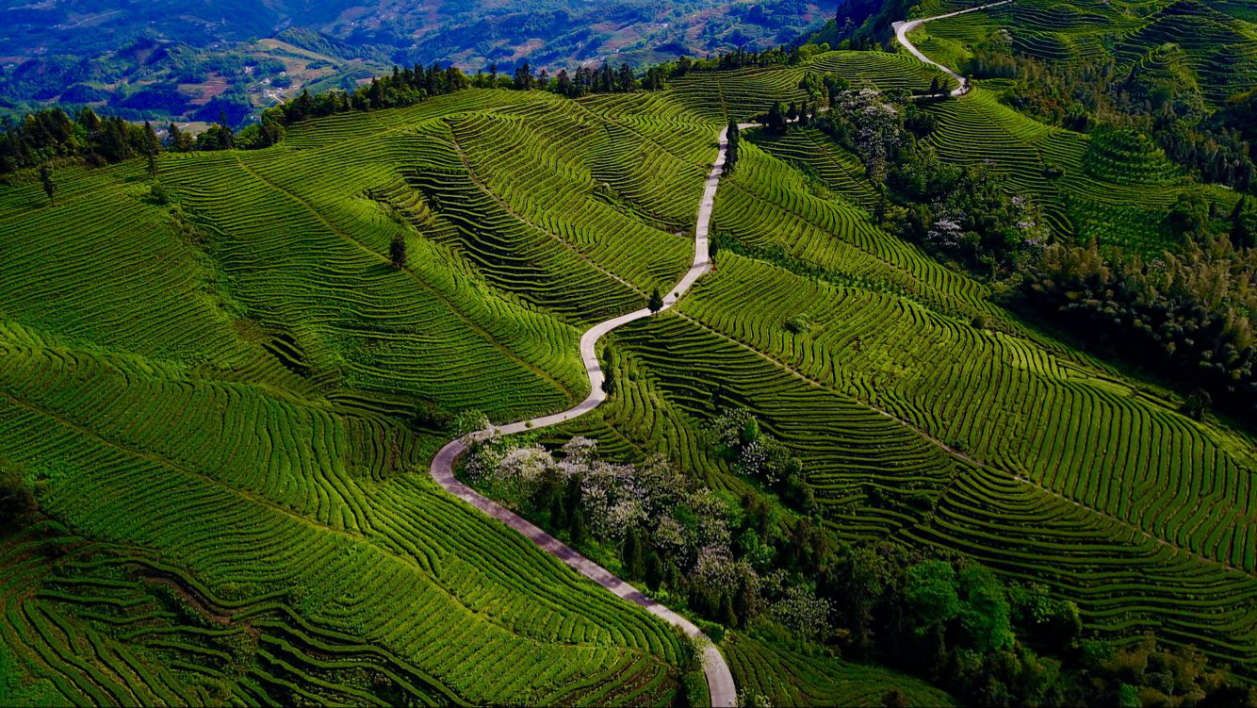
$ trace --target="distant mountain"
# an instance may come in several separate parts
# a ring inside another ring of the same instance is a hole
[[[554,69],[607,60],[638,66],[685,54],[702,54],[741,47],[756,49],[783,43],[821,26],[839,4],[834,0],[765,0],[761,2],[710,0],[670,3],[653,0],[460,0],[444,1],[404,0],[382,7],[352,0],[207,0],[193,4],[176,0],[51,0],[39,4],[21,0],[0,0],[0,113],[22,113],[59,103],[72,110],[84,104],[132,119],[199,121],[212,103],[243,119],[304,88],[319,89],[352,84],[399,64],[454,63],[471,73],[495,63],[506,71],[527,60],[536,68]]]

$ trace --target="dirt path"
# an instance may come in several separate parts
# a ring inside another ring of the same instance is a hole
[[[450,442],[438,452],[430,467],[431,477],[447,491],[532,540],[538,546],[586,577],[622,598],[640,605],[652,614],[677,627],[691,637],[703,636],[697,626],[639,591],[521,517],[459,482],[454,476],[454,463],[467,448],[468,438],[460,438]],[[492,433],[513,434],[566,422],[596,408],[608,395],[601,389],[605,378],[597,357],[597,342],[607,333],[623,325],[654,315],[649,309],[642,309],[597,324],[585,332],[580,341],[580,353],[590,384],[589,396],[573,408],[557,413],[495,427],[469,437],[483,436]],[[720,132],[718,155],[707,178],[699,208],[695,232],[695,251],[692,265],[680,282],[665,295],[663,309],[669,309],[709,270],[708,233],[715,198],[726,157],[727,135],[727,130]],[[736,688],[730,671],[718,649],[708,642],[703,654],[703,662],[713,708],[730,708],[736,704]]]

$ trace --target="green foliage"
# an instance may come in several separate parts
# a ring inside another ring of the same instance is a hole
[[[914,565],[908,569],[906,586],[904,592],[908,608],[917,621],[916,630],[921,635],[935,631],[961,614],[961,603],[955,570],[949,562],[937,560]]]
[[[663,307],[664,303],[661,293],[658,287],[656,287],[652,290],[648,299],[647,308],[653,313],[660,311]]]
[[[391,266],[395,269],[404,269],[407,265],[407,248],[405,238],[402,234],[395,235],[390,243],[389,257]]]
[[[1105,260],[1094,243],[1087,247],[1050,246],[1028,272],[1024,289],[1033,302],[1055,316],[1062,317],[1104,346],[1109,346],[1148,365],[1176,372],[1185,382],[1217,395],[1221,402],[1247,415],[1257,410],[1257,351],[1253,334],[1257,327],[1253,251],[1237,255],[1222,236],[1202,249],[1191,243],[1185,255],[1165,254],[1159,261],[1145,262],[1138,258],[1112,263]],[[1184,200],[1176,209],[1175,228],[1201,230],[1208,222],[1206,207],[1192,200]],[[1194,418],[1200,419],[1211,404],[1207,397],[1192,393],[1184,410]]]

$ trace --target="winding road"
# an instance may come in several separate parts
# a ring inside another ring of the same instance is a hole
[[[946,14],[912,20],[898,21],[893,23],[892,27],[896,34],[897,41],[902,45],[914,56],[921,61],[936,67],[948,74],[959,82],[959,87],[951,91],[950,95],[954,97],[961,96],[970,90],[968,79],[949,68],[928,58],[909,41],[907,35],[925,22],[947,18],[982,10],[988,9],[1011,3],[1014,0],[1004,0],[1000,2],[990,3]]]
[[[581,336],[579,349],[590,384],[590,394],[573,408],[557,413],[494,427],[453,440],[438,451],[430,466],[431,477],[445,490],[532,540],[535,544],[573,569],[621,598],[637,604],[652,614],[677,627],[690,637],[704,637],[693,623],[652,599],[528,521],[458,481],[453,466],[471,442],[495,433],[513,434],[559,424],[576,418],[598,407],[608,396],[601,388],[605,378],[597,356],[597,343],[606,334],[623,325],[652,316],[654,312],[645,308],[594,325]],[[675,287],[664,297],[662,311],[670,308],[710,269],[708,237],[714,202],[726,158],[728,144],[726,128],[718,135],[719,152],[706,180],[696,222],[694,259],[691,267]],[[737,694],[732,675],[723,657],[714,644],[707,642],[703,652],[703,664],[713,708],[731,708],[736,705]],[[913,46],[906,35],[922,23],[1006,4],[1013,0],[998,2],[933,17],[893,23],[899,42],[921,61],[937,67],[959,81],[960,86],[950,94],[958,97],[969,90],[968,79],[929,59]],[[739,129],[755,127],[754,123],[739,124]]]
[[[532,540],[537,545],[581,574],[618,596],[641,606],[654,615],[679,628],[689,637],[702,637],[702,633],[693,623],[652,599],[521,517],[459,482],[454,476],[454,463],[472,441],[493,433],[513,434],[566,422],[596,408],[608,397],[602,389],[604,378],[597,355],[597,343],[604,335],[625,324],[656,314],[646,308],[594,325],[581,336],[580,352],[590,384],[590,392],[587,398],[573,408],[558,413],[499,426],[451,441],[440,450],[431,463],[430,472],[433,479],[447,491]],[[699,208],[695,232],[695,247],[693,263],[682,279],[663,299],[663,310],[669,309],[709,270],[708,231],[716,194],[726,157],[728,143],[726,128],[719,135],[719,152],[707,178]],[[730,671],[718,649],[708,641],[703,653],[703,663],[713,708],[727,708],[736,705],[736,688]]]

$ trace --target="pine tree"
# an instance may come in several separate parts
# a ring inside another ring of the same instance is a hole
[[[799,109],[795,102],[792,101],[789,105],[787,110],[786,115],[787,120],[792,121],[797,120],[799,113]]]
[[[40,166],[40,180],[50,204],[55,204],[55,196],[56,186],[51,177],[50,171],[46,163]]]
[[[168,127],[168,143],[169,149],[182,152],[182,132],[174,122],[171,122]]]
[[[602,390],[609,396],[615,394],[617,386],[616,370],[614,362],[614,350],[610,344],[603,351],[603,355],[604,367],[603,371],[604,377],[602,384]]]
[[[571,514],[569,528],[570,539],[573,546],[580,546],[585,544],[588,540],[588,531],[584,511],[578,508]]]
[[[514,80],[514,88],[521,91],[528,90],[532,88],[534,81],[530,64],[526,61],[516,69]]]
[[[928,93],[931,95],[938,95],[941,91],[940,83],[938,77],[934,77],[930,86]]]
[[[627,63],[622,63],[618,73],[618,90],[622,92],[633,92],[637,87],[637,83],[631,69]]]
[[[143,128],[143,146],[146,154],[152,156],[162,151],[162,147],[161,142],[152,126],[150,122],[145,121]],[[154,164],[152,172],[156,175],[156,169]]]
[[[664,563],[657,551],[651,548],[646,557],[645,579],[648,587],[651,591],[658,591],[663,583],[665,571]]]
[[[653,290],[648,300],[648,309],[653,313],[659,312],[663,307],[664,303],[659,288],[656,286]]]
[[[624,572],[630,580],[642,577],[645,573],[645,560],[641,542],[635,530],[630,530],[625,536],[622,547],[622,559]]]
[[[731,173],[735,167],[740,157],[740,132],[736,120],[731,119],[727,128],[727,145],[726,158],[724,170],[727,173]]]
[[[738,626],[739,620],[733,606],[732,600],[728,594],[723,594],[720,604],[719,615],[719,621],[727,627],[732,628]]]
[[[392,239],[390,246],[390,256],[391,264],[394,269],[401,269],[405,267],[407,263],[407,248],[403,236],[399,234]]]
[[[567,526],[568,522],[568,518],[567,509],[564,503],[564,496],[556,494],[550,504],[550,520],[551,528],[562,528]]]
[[[785,110],[781,102],[774,102],[770,107],[765,122],[766,127],[771,131],[780,134],[784,134],[787,129]]]

